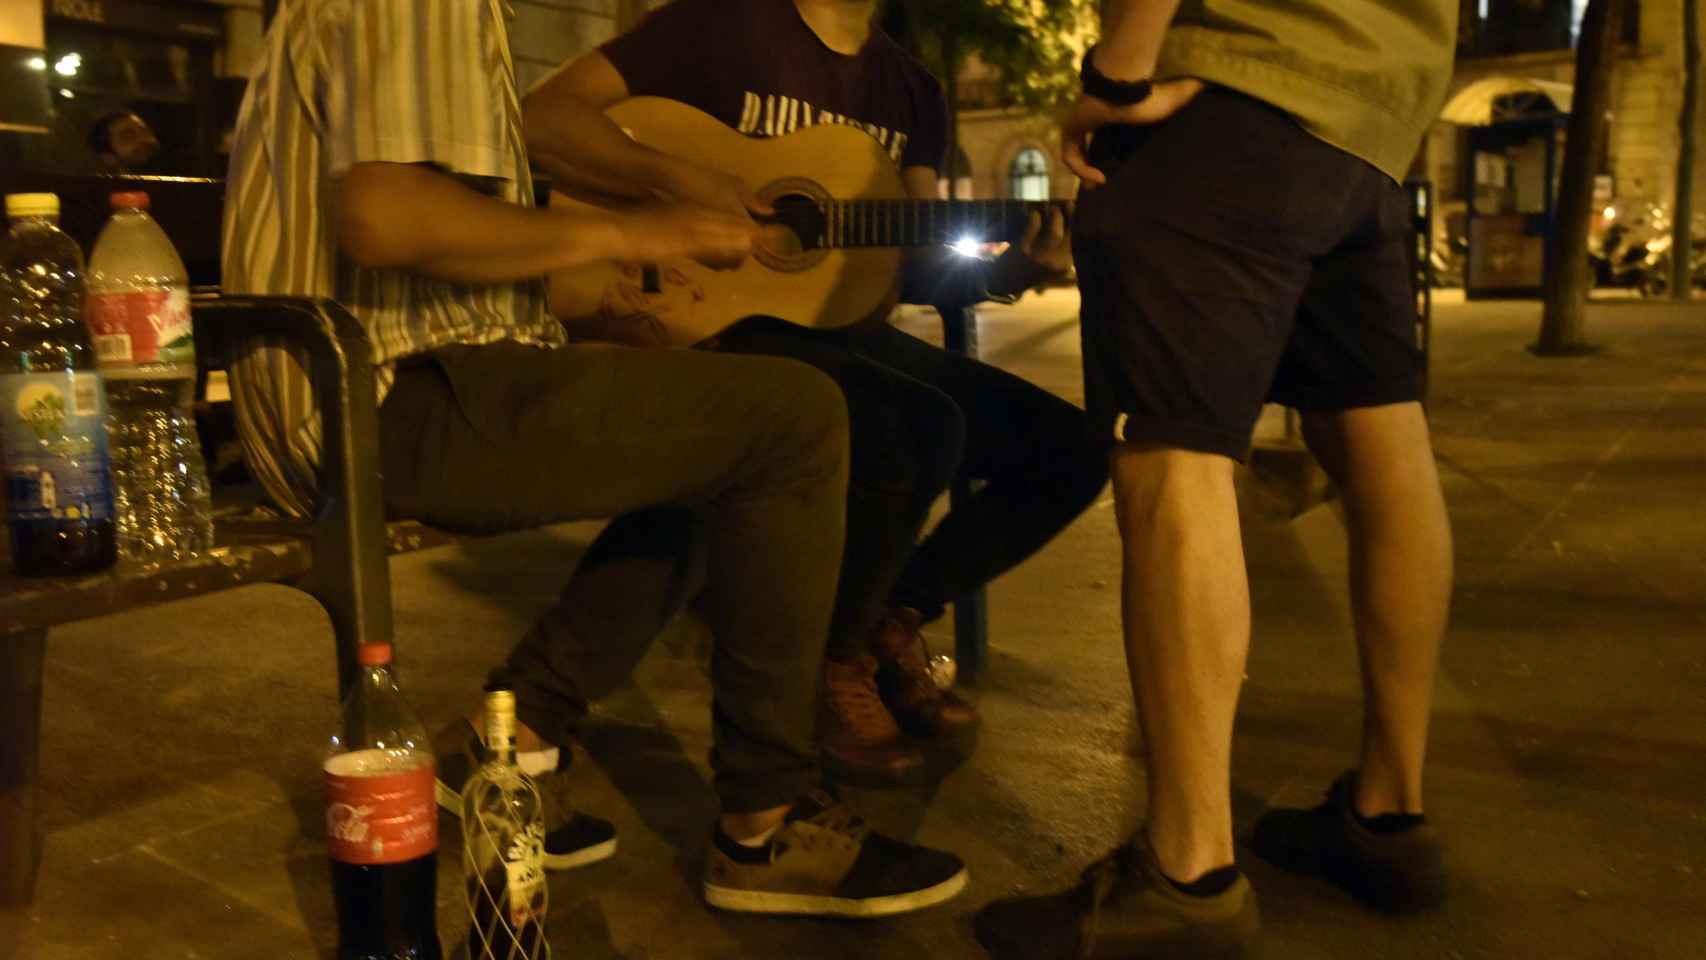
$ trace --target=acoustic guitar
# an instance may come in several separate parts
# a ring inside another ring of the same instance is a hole
[[[696,108],[662,98],[632,98],[610,109],[608,116],[639,142],[739,177],[775,210],[757,250],[737,271],[715,271],[688,260],[649,264],[595,264],[549,277],[551,309],[573,332],[604,331],[612,339],[683,347],[700,342],[751,315],[774,316],[805,327],[840,328],[866,320],[891,300],[900,274],[903,248],[939,245],[971,237],[982,243],[1020,239],[1031,214],[1064,202],[1004,201],[936,201],[908,199],[897,165],[874,138],[852,126],[819,125],[771,139],[750,139]],[[551,194],[551,205],[612,207],[611,201]]]

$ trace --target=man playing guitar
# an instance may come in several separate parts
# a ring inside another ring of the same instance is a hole
[[[1080,513],[1104,486],[1105,466],[1078,408],[1004,371],[930,346],[884,322],[892,300],[871,321],[843,331],[811,331],[769,317],[752,317],[716,338],[721,351],[786,356],[814,365],[837,381],[848,400],[853,432],[847,539],[825,672],[826,705],[819,733],[825,764],[841,773],[894,782],[923,770],[924,757],[914,740],[953,739],[979,722],[973,707],[931,683],[920,630],[951,602],[1024,560]],[[762,219],[770,210],[736,177],[637,144],[603,113],[631,96],[681,100],[751,137],[781,136],[813,124],[844,124],[865,130],[888,152],[913,199],[935,199],[947,136],[947,118],[939,82],[874,23],[877,0],[675,0],[625,35],[570,64],[533,90],[523,102],[529,156],[563,188],[639,197],[663,194]],[[1014,295],[1068,266],[1063,218],[1056,211],[1046,225],[1035,215],[1024,238],[993,264],[973,263],[936,247],[910,256],[898,296],[910,303],[968,305],[988,297]],[[918,537],[931,506],[958,471],[985,483],[969,502],[958,505],[920,544]],[[571,335],[645,341],[647,330],[611,331],[606,316],[596,332],[570,325]],[[585,642],[604,649],[619,635],[652,626],[604,623]],[[655,523],[639,534],[632,523],[611,528],[608,540],[668,540]],[[640,547],[613,548],[607,541],[589,557],[616,556],[631,564]],[[517,650],[517,672],[531,658]]]

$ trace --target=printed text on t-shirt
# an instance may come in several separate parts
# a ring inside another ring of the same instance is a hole
[[[879,125],[819,109],[800,99],[775,95],[762,95],[749,91],[745,95],[739,132],[745,135],[757,137],[782,136],[808,126],[831,124],[850,126],[864,130],[879,142],[896,164],[900,163],[909,138],[906,133],[892,130]]]

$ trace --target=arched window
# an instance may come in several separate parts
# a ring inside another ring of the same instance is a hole
[[[1010,196],[1014,199],[1033,201],[1050,199],[1049,157],[1041,150],[1036,148],[1028,148],[1021,151],[1014,159],[1010,168]]]

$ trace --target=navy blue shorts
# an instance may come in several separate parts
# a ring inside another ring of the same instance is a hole
[[[1424,386],[1424,363],[1416,338],[1416,307],[1406,249],[1411,239],[1406,197],[1400,186],[1371,165],[1309,134],[1290,115],[1242,94],[1213,86],[1160,125],[1104,129],[1092,144],[1091,161],[1110,175],[1107,185],[1081,191],[1072,235],[1082,297],[1082,333],[1087,402],[1094,429],[1110,443],[1131,442],[1245,457],[1261,407],[1269,400],[1304,410],[1337,410],[1420,400]]]

